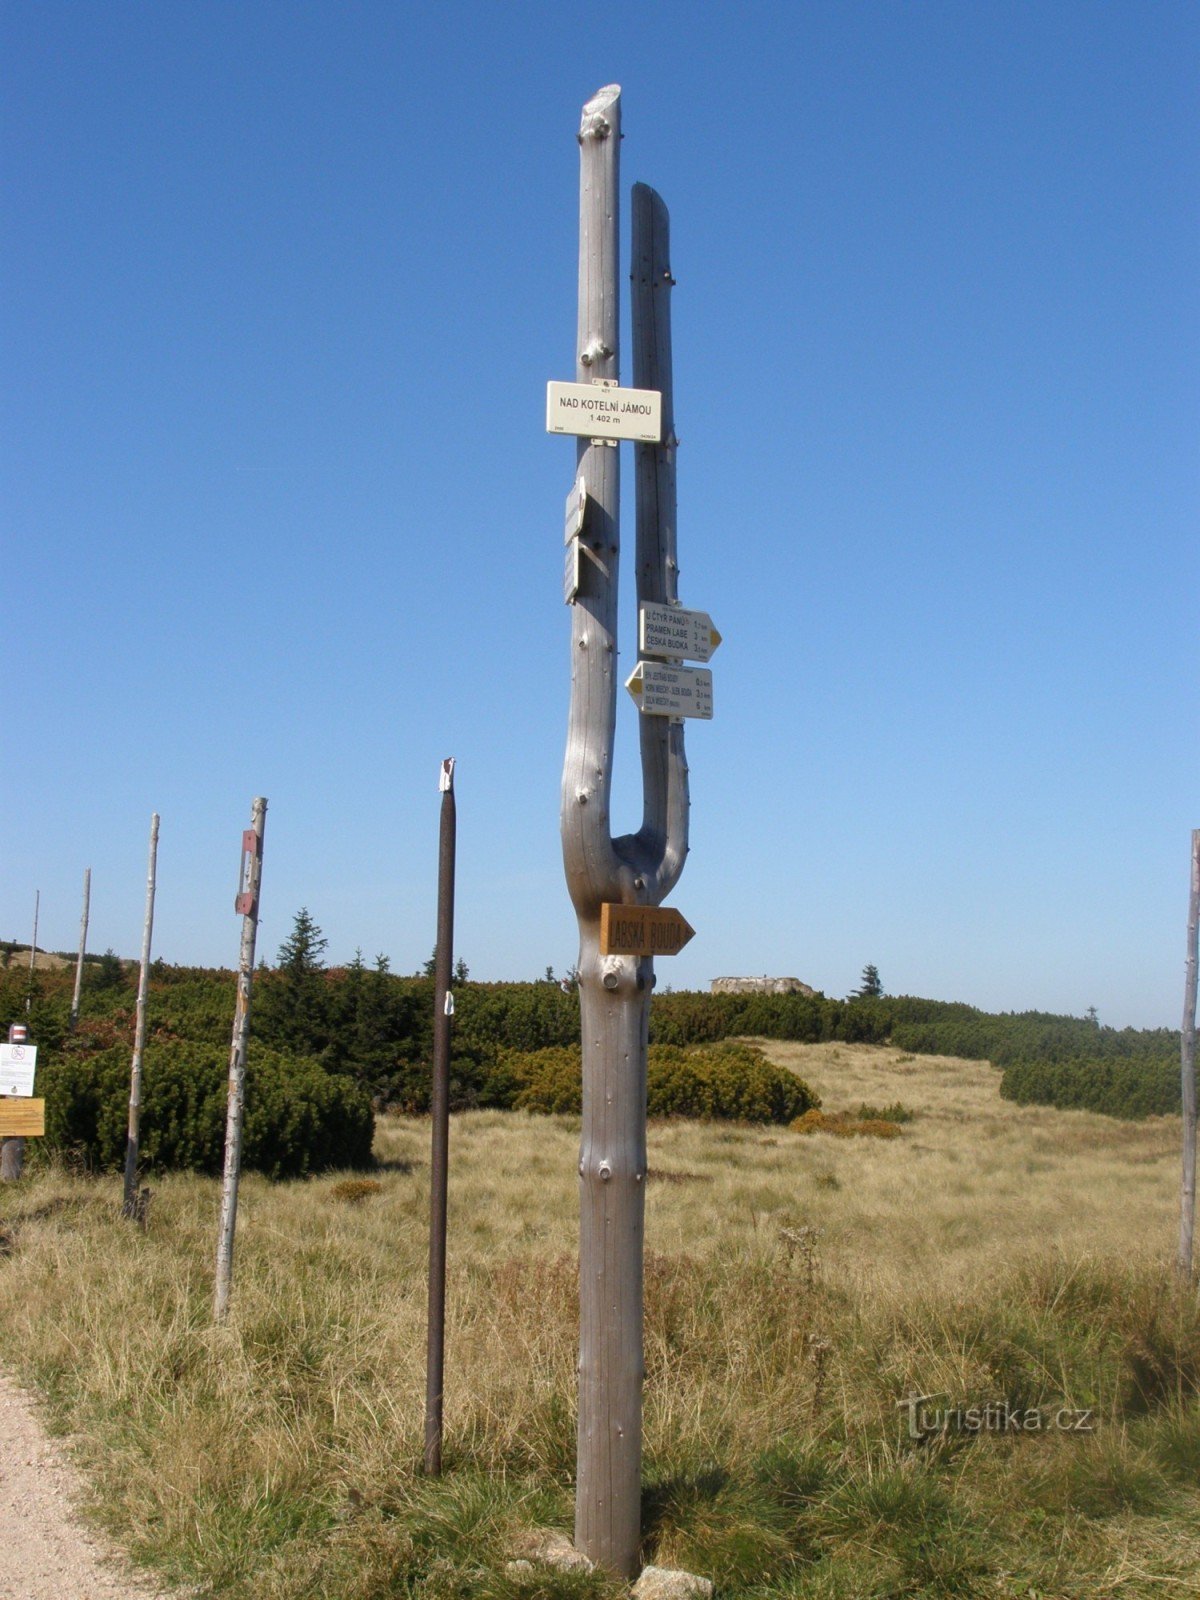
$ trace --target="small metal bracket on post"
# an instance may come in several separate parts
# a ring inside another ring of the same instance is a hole
[[[439,792],[444,793],[453,792],[453,774],[455,763],[455,758],[445,758],[441,764],[439,783]]]

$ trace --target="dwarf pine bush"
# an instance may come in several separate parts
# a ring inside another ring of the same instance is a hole
[[[375,1120],[368,1095],[347,1078],[329,1074],[315,1061],[291,1058],[252,1045],[247,1064],[242,1166],[274,1178],[296,1177],[328,1168],[361,1167],[370,1164]],[[149,1043],[143,1061],[140,1165],[146,1169],[195,1171],[215,1174],[222,1170],[227,1103],[228,1049],[185,1041]],[[39,1089],[46,1099],[46,1140],[48,1149],[71,1153],[96,1169],[118,1169],[125,1160],[130,1064],[129,1047],[116,1046],[84,1059],[69,1055],[50,1061],[39,1075]]]
[[[735,1120],[762,1123],[787,1123],[820,1102],[814,1091],[796,1075],[771,1063],[757,1046],[740,1043],[725,1043],[689,1049],[672,1045],[650,1045],[648,1053],[647,1078],[648,1116]],[[578,1045],[522,1053],[501,1051],[497,1073],[507,1081],[512,1107],[539,1112],[579,1114],[581,1107],[581,1053]]]
[[[1039,1060],[1014,1062],[1005,1069],[999,1090],[1002,1096],[1019,1104],[1047,1104],[1061,1109],[1078,1108],[1127,1119],[1137,1119],[1149,1116],[1179,1114],[1181,1102],[1180,1070],[1177,1060],[1149,1058],[1115,1059],[1079,1058],[1060,1061]]]

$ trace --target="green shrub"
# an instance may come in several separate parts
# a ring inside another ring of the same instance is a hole
[[[795,1075],[770,1063],[759,1048],[737,1042],[690,1049],[667,1045],[652,1045],[648,1051],[647,1094],[649,1116],[787,1123],[820,1101],[811,1088]],[[493,1082],[499,1103],[544,1113],[579,1113],[581,1109],[581,1052],[578,1044],[531,1052],[501,1052]]]
[[[248,1056],[242,1166],[274,1178],[294,1177],[328,1168],[361,1167],[370,1163],[374,1120],[368,1096],[351,1081],[326,1073],[317,1063],[252,1047]],[[144,1056],[139,1159],[143,1169],[187,1169],[213,1174],[222,1170],[227,1101],[228,1051],[219,1047],[180,1041],[148,1044]],[[46,1101],[46,1140],[48,1149],[75,1151],[97,1169],[121,1168],[125,1160],[131,1050],[119,1045],[85,1059],[70,1055],[51,1060],[39,1074],[38,1088]]]
[[[1181,1106],[1180,1068],[1177,1060],[1136,1057],[1126,1059],[1080,1058],[1060,1061],[1030,1060],[1016,1062],[1005,1068],[1000,1087],[1001,1096],[1021,1104],[1044,1104],[1062,1108],[1085,1109],[1125,1119],[1137,1119],[1153,1115],[1179,1114]]]
[[[896,1101],[882,1107],[877,1107],[864,1102],[860,1104],[855,1114],[858,1119],[884,1121],[896,1124],[905,1124],[914,1120],[915,1113],[900,1102]]]

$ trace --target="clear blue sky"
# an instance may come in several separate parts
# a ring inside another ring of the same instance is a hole
[[[569,618],[561,599],[562,503],[573,476],[574,444],[544,434],[544,383],[573,377],[579,105],[602,83],[623,84],[623,185],[652,182],[672,209],[682,597],[719,625],[714,722],[689,725],[694,851],[673,899],[699,932],[658,981],[699,987],[719,973],[787,973],[841,995],[875,962],[888,992],[1083,1013],[1116,1025],[1179,1024],[1190,829],[1199,825],[1197,505],[1200,10],[1151,0],[596,6],[8,0],[0,15],[4,211],[2,456],[5,611],[2,936],[28,938],[38,888],[43,946],[75,947],[83,868],[94,868],[91,948],[138,952],[150,811],[162,813],[155,951],[170,962],[235,963],[237,849],[255,792],[269,797],[260,949],[271,957],[304,903],[327,933],[331,960],[387,952],[396,971],[415,970],[433,947],[439,758],[459,760],[458,950],[478,978],[533,977],[577,953],[556,830],[568,686]],[[615,822],[638,825],[635,708],[621,697]],[[632,596],[622,611],[624,665],[636,660]]]

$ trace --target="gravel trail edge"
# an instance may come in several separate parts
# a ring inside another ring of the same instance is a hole
[[[83,1481],[63,1442],[50,1437],[40,1420],[37,1402],[6,1373],[0,1373],[0,1600],[176,1600],[183,1591],[163,1589],[132,1570],[127,1560],[84,1522],[79,1509],[84,1499]]]

